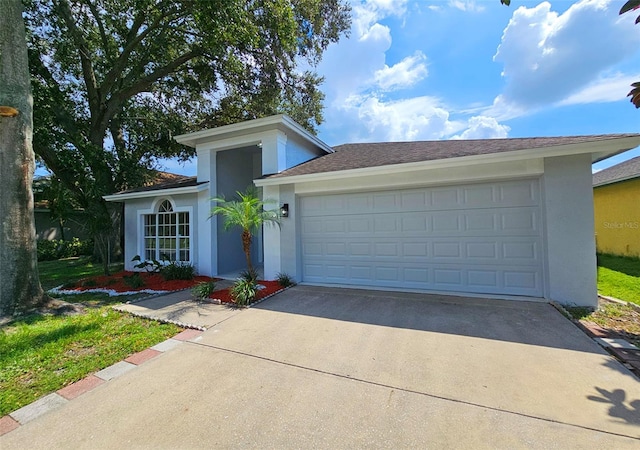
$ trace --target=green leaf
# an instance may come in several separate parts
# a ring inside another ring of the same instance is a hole
[[[619,13],[620,15],[632,10],[636,9],[640,7],[640,0],[628,0],[621,8]]]

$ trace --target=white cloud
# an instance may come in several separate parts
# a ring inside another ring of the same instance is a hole
[[[392,22],[380,22],[392,16],[402,21],[407,13],[407,1],[378,0],[353,4],[353,18],[351,36],[328,49],[319,69],[326,79],[324,87],[327,123],[321,127],[321,138],[331,145],[347,142],[400,141],[446,139],[459,132],[458,138],[487,137],[504,137],[510,129],[482,113],[459,112],[455,118],[451,117],[451,108],[436,97],[416,93],[407,89],[414,88],[428,76],[427,56],[415,47],[410,49],[411,54],[392,64],[387,62],[387,53],[392,45]],[[470,115],[483,115],[467,120]],[[464,2],[469,5],[474,2]]]
[[[568,105],[610,102],[624,100],[631,89],[631,84],[636,81],[640,80],[640,74],[630,75],[616,74],[611,76],[599,78],[578,92],[559,102],[559,105]]]
[[[510,130],[510,127],[500,124],[494,117],[482,116],[475,116],[468,120],[467,128],[462,133],[454,136],[450,139],[488,139],[507,138]]]
[[[374,77],[376,83],[382,90],[391,90],[409,87],[415,84],[426,77],[428,73],[427,68],[425,63],[426,57],[422,52],[418,51],[413,56],[405,57],[402,61],[390,67],[386,65],[381,69],[375,72]]]
[[[358,36],[362,36],[373,24],[386,17],[393,16],[402,17],[406,12],[406,6],[407,0],[369,0],[364,2],[352,1],[352,5],[353,17],[352,15],[353,31]]]
[[[494,60],[504,64],[503,75],[507,83],[503,94],[497,98],[494,105],[506,109],[505,104],[517,109],[526,109],[556,103],[568,98],[597,79],[602,72],[636,52],[640,42],[640,35],[634,27],[632,15],[618,16],[618,5],[610,5],[610,0],[580,0],[562,14],[551,11],[551,4],[545,1],[533,8],[519,7],[514,13],[504,32]]]
[[[485,10],[484,6],[480,5],[474,0],[450,0],[449,3],[451,6],[462,11],[471,12],[481,12]]]
[[[374,96],[364,98],[359,102],[352,103],[352,111],[357,114],[358,119],[366,126],[367,134],[359,138],[363,141],[404,141],[441,139],[461,129],[464,125],[450,120],[448,110],[441,106],[438,100],[430,97],[424,96],[401,100],[385,102]]]

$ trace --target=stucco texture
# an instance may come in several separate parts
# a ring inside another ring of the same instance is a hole
[[[594,200],[596,243],[598,252],[627,256],[640,256],[640,177],[631,180],[615,183],[594,188]]]

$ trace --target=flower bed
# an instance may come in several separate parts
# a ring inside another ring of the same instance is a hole
[[[50,290],[49,293],[68,295],[88,293],[104,293],[110,296],[123,296],[143,293],[152,294],[160,294],[189,289],[202,282],[219,281],[218,279],[204,276],[197,276],[190,280],[165,280],[159,273],[133,272],[123,271],[109,276],[99,276],[86,278],[72,284],[63,285]],[[251,304],[255,303],[284,289],[277,281],[261,281],[257,282],[260,287],[255,300]],[[230,287],[214,291],[209,297],[212,302],[223,304],[236,304],[230,293]]]
[[[165,280],[159,273],[133,272],[123,271],[109,276],[100,276],[87,278],[83,279],[72,285],[63,285],[53,289],[49,292],[56,294],[77,294],[94,292],[101,293],[105,293],[111,296],[116,296],[129,295],[141,293],[158,294],[181,290],[190,288],[201,282],[215,281],[216,279],[204,276],[197,276],[190,280]]]
[[[251,304],[255,303],[280,291],[285,288],[276,281],[263,281],[259,280],[257,283],[261,287],[258,292],[255,300]],[[235,300],[230,295],[230,288],[223,289],[215,291],[208,297],[217,303],[236,304]]]

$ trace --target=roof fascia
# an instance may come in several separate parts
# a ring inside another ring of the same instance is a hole
[[[111,202],[119,202],[127,200],[163,196],[196,193],[206,190],[210,182],[206,182],[195,186],[183,187],[179,188],[161,189],[137,192],[114,194],[103,196],[103,200]]]
[[[631,180],[640,178],[640,174],[634,174],[636,175],[631,175],[624,177],[616,179],[606,181],[598,183],[599,184],[594,184],[593,187],[598,187],[617,183]]]
[[[604,155],[598,159],[604,159],[640,145],[640,136],[617,138],[581,143],[538,148],[533,148],[504,152],[423,161],[371,167],[337,171],[300,175],[259,179],[253,181],[257,187],[315,181],[325,181],[343,178],[394,173],[430,169],[453,167],[471,164],[513,161],[551,157],[575,155],[589,153],[593,155]]]
[[[305,140],[329,153],[334,151],[329,145],[325,143],[298,124],[289,117],[281,114],[242,122],[209,129],[177,136],[173,137],[177,142],[194,148],[201,144],[234,138],[249,134],[253,134],[275,130],[279,130],[285,132],[289,131],[298,135]]]

